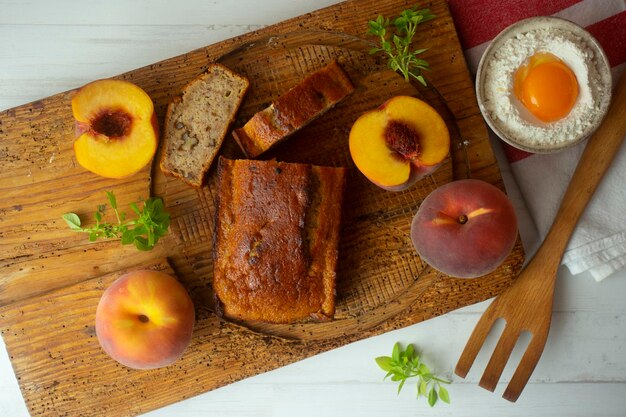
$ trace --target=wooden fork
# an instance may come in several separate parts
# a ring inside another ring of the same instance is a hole
[[[589,140],[564,196],[554,221],[542,245],[512,285],[495,299],[487,309],[477,324],[461,355],[455,369],[455,374],[465,378],[496,319],[501,318],[505,320],[505,327],[479,383],[484,388],[493,392],[521,332],[528,331],[533,336],[514,374],[503,395],[505,399],[515,402],[529,379],[543,351],[548,334],[551,320],[554,289],[558,268],[566,246],[579,219],[596,188],[620,147],[626,131],[626,74],[618,82],[609,111],[602,125]]]

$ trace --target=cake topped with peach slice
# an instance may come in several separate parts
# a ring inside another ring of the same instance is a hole
[[[408,96],[397,96],[388,100],[379,107],[360,116],[353,125],[349,137],[349,147],[352,158],[358,169],[371,181],[382,188],[392,191],[401,191],[408,188],[418,180],[435,171],[449,154],[450,140],[448,129],[440,115],[428,104],[416,98]]]
[[[148,94],[139,87],[127,81],[105,79],[96,81],[86,85],[78,90],[72,99],[72,110],[76,123],[76,140],[74,144],[75,156],[80,165],[93,173],[110,178],[122,178],[136,173],[150,162],[156,151],[158,140],[158,126],[153,103]]]

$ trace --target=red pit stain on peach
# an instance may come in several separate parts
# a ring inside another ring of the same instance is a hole
[[[95,116],[91,124],[92,130],[111,139],[121,138],[128,135],[132,122],[132,116],[125,111],[120,109],[116,109],[112,110],[103,110]]]
[[[418,157],[419,153],[419,146],[418,133],[408,125],[404,123],[392,120],[385,129],[385,140],[389,147],[406,159],[414,159]]]

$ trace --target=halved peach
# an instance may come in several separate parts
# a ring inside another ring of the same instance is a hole
[[[435,171],[449,154],[450,138],[446,124],[436,110],[426,103],[416,98],[408,96],[397,96],[390,99],[377,108],[364,114],[356,120],[349,134],[349,147],[351,156],[356,166],[370,181],[384,189],[392,191],[400,191],[406,189],[425,176]]]
[[[156,152],[158,140],[158,125],[152,100],[145,91],[130,82],[106,79],[93,82],[79,89],[72,99],[72,109],[76,125],[76,140],[74,144],[75,156],[80,165],[93,173],[110,178],[121,178],[134,174],[148,164]]]

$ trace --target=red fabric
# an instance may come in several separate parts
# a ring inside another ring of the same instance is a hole
[[[591,25],[586,28],[600,43],[606,54],[612,67],[619,65],[626,62],[626,12],[622,12]]]
[[[502,147],[508,161],[512,163],[519,161],[525,158],[533,155],[533,154],[516,148],[512,146],[507,143],[502,142]]]
[[[539,0],[535,1],[523,0],[449,0],[449,5],[463,48],[468,49],[493,39],[498,33],[510,25],[525,18],[542,15],[551,15],[577,3],[581,0]]]

